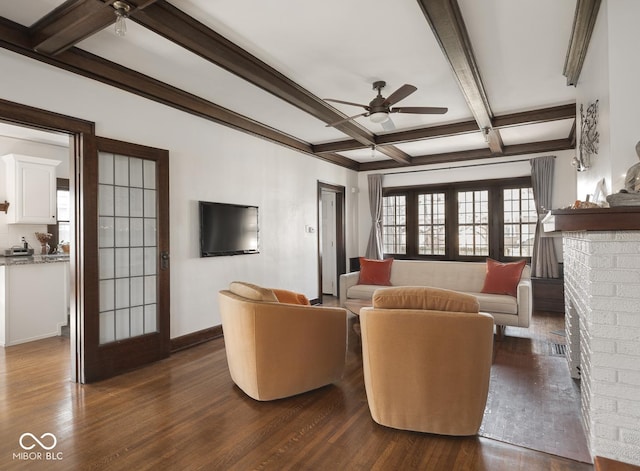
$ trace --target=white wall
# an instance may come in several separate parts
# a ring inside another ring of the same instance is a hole
[[[23,57],[5,50],[0,50],[0,68],[3,72],[1,98],[95,122],[97,135],[167,149],[170,153],[171,319],[171,338],[221,324],[216,291],[226,288],[229,282],[236,279],[299,291],[311,298],[317,297],[317,233],[309,234],[304,231],[305,225],[317,226],[317,180],[354,189],[357,185],[357,173],[150,101]],[[260,207],[261,254],[199,259],[197,200],[252,204]],[[357,218],[356,200],[348,189],[347,196],[346,221]],[[347,252],[356,252],[357,228],[350,225],[347,229]]]
[[[577,94],[578,112],[581,102],[585,106],[599,99],[598,129],[600,138],[599,154],[592,158],[592,169],[580,173],[578,181],[578,197],[585,200],[585,195],[592,193],[598,181],[605,179],[609,193],[615,193],[624,187],[624,180],[627,169],[639,161],[634,148],[640,138],[640,94],[638,90],[638,77],[640,77],[640,63],[635,59],[634,50],[640,42],[640,30],[637,25],[640,18],[640,3],[635,0],[603,0],[598,15],[580,78],[577,85]],[[580,122],[578,113],[578,132]]]
[[[624,179],[629,168],[638,162],[638,157],[635,151],[635,144],[640,141],[640,92],[639,88],[640,64],[636,54],[630,52],[635,51],[640,42],[640,3],[636,0],[609,0],[603,5],[608,7],[609,39],[608,43],[610,96],[610,136],[612,187],[614,193],[624,187]]]
[[[65,147],[0,136],[0,156],[13,153],[55,160],[61,162],[56,168],[56,177],[61,178],[68,178],[69,158],[69,149]],[[4,212],[0,212],[0,251],[16,245],[20,245],[22,236],[39,254],[40,245],[35,236],[35,232],[46,232],[46,225],[39,225],[7,224],[7,216]],[[4,202],[7,198],[6,189],[6,175],[4,162],[0,161],[0,201]],[[15,201],[9,201],[10,204],[15,204]]]
[[[576,172],[570,163],[575,153],[572,149],[550,153],[525,155],[509,158],[488,159],[474,162],[465,162],[380,171],[368,172],[362,172],[358,175],[359,187],[359,236],[358,253],[352,252],[348,253],[348,257],[362,256],[366,250],[371,224],[368,196],[368,188],[367,175],[371,173],[384,173],[383,184],[384,188],[434,184],[527,176],[531,175],[529,159],[546,155],[556,155],[553,197],[553,209],[563,208],[571,205],[576,199]],[[561,261],[561,239],[557,239],[556,250]]]

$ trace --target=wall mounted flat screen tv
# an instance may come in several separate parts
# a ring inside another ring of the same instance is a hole
[[[259,253],[259,230],[258,207],[222,203],[199,201],[200,223],[200,245],[201,257],[206,257],[234,255]]]

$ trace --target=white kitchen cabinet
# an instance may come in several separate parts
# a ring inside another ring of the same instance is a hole
[[[5,198],[10,204],[7,215],[7,223],[36,224],[56,224],[56,167],[61,161],[14,154],[3,155],[6,173],[7,193]]]
[[[40,263],[23,263],[0,266],[0,346],[9,346],[40,339],[60,335],[62,326],[67,325],[67,320],[69,301],[69,286],[68,281],[69,261],[64,261]]]

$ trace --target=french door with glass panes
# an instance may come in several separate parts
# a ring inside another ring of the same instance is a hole
[[[96,280],[96,286],[87,287],[85,305],[87,310],[85,314],[84,383],[112,376],[168,356],[169,352],[169,227],[168,190],[168,151],[101,138],[97,138],[98,154],[97,162],[88,162],[85,176],[94,175],[93,185],[88,181],[85,189],[95,187],[94,196],[86,199],[94,202],[96,215],[95,260],[91,260],[86,251],[85,269],[95,275],[85,279]]]

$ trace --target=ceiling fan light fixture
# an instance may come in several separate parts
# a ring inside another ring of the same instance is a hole
[[[386,122],[389,118],[389,117],[388,113],[384,112],[374,112],[376,113],[372,113],[369,117],[371,122],[376,123],[381,123]]]

